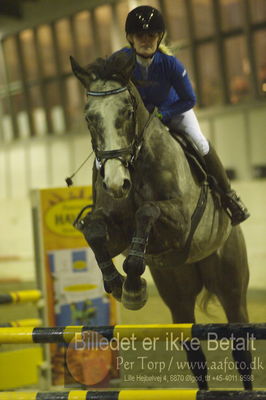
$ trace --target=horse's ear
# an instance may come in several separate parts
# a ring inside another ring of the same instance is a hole
[[[72,69],[72,70],[75,75],[81,82],[85,88],[89,88],[90,84],[96,77],[94,74],[88,72],[78,64],[78,62],[73,58],[75,57],[70,56],[70,61]]]
[[[113,63],[115,72],[114,72],[113,76],[117,75],[118,76],[123,77],[125,81],[129,81],[132,77],[133,71],[136,63],[135,56],[134,54],[130,55],[122,51],[118,51],[111,56],[109,60]]]
[[[126,61],[124,67],[123,65],[124,74],[128,79],[129,81],[132,77],[132,76],[136,61],[135,59],[135,55],[133,54],[129,56],[127,54],[125,60]]]

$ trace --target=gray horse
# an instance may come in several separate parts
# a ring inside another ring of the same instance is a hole
[[[141,276],[147,263],[162,299],[170,309],[174,323],[195,323],[194,309],[197,296],[203,288],[218,297],[224,309],[229,322],[247,323],[248,319],[246,300],[249,274],[245,243],[240,227],[232,227],[229,218],[220,205],[205,181],[200,184],[189,164],[181,146],[169,133],[168,128],[153,114],[149,114],[144,105],[135,84],[131,80],[134,61],[125,54],[118,53],[107,60],[99,59],[84,69],[71,57],[73,72],[86,89],[87,95],[85,114],[98,167],[94,167],[93,179],[94,203],[93,211],[79,221],[78,226],[94,253],[103,277],[105,290],[130,309],[140,309],[147,301],[146,282]],[[202,368],[205,358],[201,349],[193,350],[189,343],[186,347],[187,357],[200,389],[208,389],[207,368]],[[250,365],[251,357],[248,348],[239,350],[235,349],[231,352],[242,377],[251,375]],[[112,258],[126,251],[126,257],[123,266],[126,276],[122,276],[113,265]],[[245,389],[252,389],[252,382],[248,379],[242,379]]]

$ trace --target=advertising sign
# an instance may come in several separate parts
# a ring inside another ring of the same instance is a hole
[[[37,269],[39,285],[44,295],[46,307],[45,326],[52,326],[83,325],[90,326],[112,325],[116,323],[115,302],[104,292],[101,273],[92,251],[88,246],[82,234],[73,227],[73,223],[82,208],[92,203],[91,187],[71,187],[69,188],[57,188],[34,191],[33,195],[34,205],[33,209],[35,246],[36,252]],[[52,364],[52,385],[64,385],[64,348],[59,345],[53,345],[51,358]]]

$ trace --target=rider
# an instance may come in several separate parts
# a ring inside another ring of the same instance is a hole
[[[215,178],[222,192],[222,202],[223,206],[230,214],[232,225],[236,225],[246,220],[249,216],[248,210],[237,195],[235,191],[231,189],[230,183],[220,160],[214,149],[202,133],[197,119],[193,110],[196,100],[195,95],[186,70],[179,60],[172,56],[167,54],[167,50],[161,43],[165,33],[165,26],[163,18],[161,14],[156,8],[149,6],[139,6],[128,13],[125,25],[126,37],[131,47],[124,48],[121,50],[132,54],[134,51],[136,58],[136,65],[133,74],[136,80],[145,81],[152,84],[137,86],[142,98],[147,109],[152,112],[156,106],[158,109],[158,117],[172,130],[181,130],[191,138],[204,158],[208,172],[211,175]]]

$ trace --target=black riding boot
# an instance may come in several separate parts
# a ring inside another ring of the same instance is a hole
[[[218,185],[222,191],[221,198],[222,204],[225,210],[230,217],[232,225],[236,225],[246,220],[250,215],[246,207],[241,200],[234,190],[232,190],[229,180],[227,176],[224,168],[214,148],[210,144],[210,149],[208,153],[204,157],[208,173],[214,177]]]

